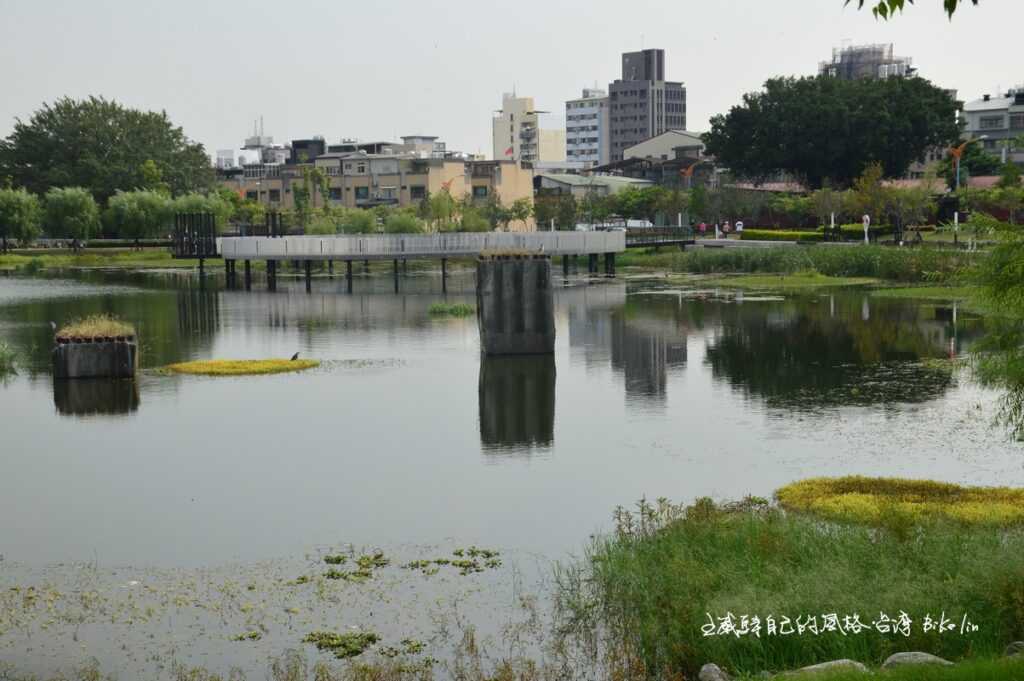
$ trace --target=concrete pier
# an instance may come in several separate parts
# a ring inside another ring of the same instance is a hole
[[[138,351],[136,342],[134,337],[118,338],[80,339],[58,339],[52,353],[54,379],[105,378],[134,378],[138,365]]]
[[[497,255],[481,257],[477,263],[477,312],[482,354],[487,355],[547,354],[554,352],[555,329],[550,257],[542,255]]]

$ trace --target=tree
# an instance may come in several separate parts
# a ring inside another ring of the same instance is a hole
[[[194,192],[175,198],[171,205],[172,213],[213,213],[215,220],[215,226],[218,233],[222,232],[224,227],[234,214],[234,205],[217,191],[207,194]]]
[[[728,114],[713,117],[710,132],[705,134],[706,153],[714,156],[736,176],[761,181],[781,171],[792,174],[813,189],[822,187],[828,179],[833,186],[848,187],[868,163],[881,162],[886,177],[902,176],[913,161],[921,159],[929,149],[949,145],[960,137],[956,116],[957,104],[946,92],[920,77],[847,80],[823,76],[799,78],[775,78],[766,82],[763,91],[745,95],[741,104],[733,107]]]
[[[434,231],[445,231],[452,225],[457,213],[457,207],[456,202],[447,187],[438,192],[430,196],[428,200],[430,218]]]
[[[346,234],[368,234],[377,232],[377,222],[376,215],[370,211],[359,209],[347,211],[341,227],[342,232]]]
[[[882,185],[883,171],[881,164],[877,163],[870,163],[855,182],[852,191],[848,193],[849,204],[848,209],[859,217],[864,214],[869,215],[875,224],[880,224],[889,200],[885,187]]]
[[[9,239],[23,243],[29,242],[38,237],[40,230],[41,209],[37,197],[22,189],[15,190],[3,187],[0,191],[0,241],[3,251],[7,251]]]
[[[117,192],[109,201],[105,216],[107,224],[120,238],[137,239],[153,237],[164,234],[173,214],[171,201],[164,194],[154,191],[139,190],[130,192]]]
[[[163,173],[157,165],[152,159],[147,159],[140,168],[140,174],[142,177],[142,188],[149,189],[158,192],[167,196],[171,195],[170,185],[163,181]]]
[[[831,225],[832,216],[841,213],[843,204],[843,196],[840,192],[836,192],[827,186],[812,193],[810,197],[811,206],[819,225]]]
[[[1000,174],[1000,179],[997,186],[1001,188],[1019,188],[1021,183],[1021,173],[1019,168],[1013,161],[1009,161],[1003,165]]]
[[[389,215],[384,223],[384,230],[386,233],[399,234],[416,234],[424,232],[422,224],[415,214],[405,211],[398,211]]]
[[[902,12],[907,3],[914,4],[914,0],[856,0],[858,5],[858,9],[862,9],[866,3],[870,1],[871,10],[876,18],[887,19],[895,15],[897,11]],[[943,6],[950,19],[961,4],[967,0],[943,0]],[[850,5],[854,0],[845,0],[844,5]],[[969,0],[974,5],[978,5],[980,0]]]
[[[54,187],[82,186],[103,204],[118,190],[126,191],[141,188],[160,189],[154,184],[153,165],[159,172],[159,183],[165,183],[173,194],[209,189],[214,183],[214,172],[203,146],[188,139],[180,127],[175,127],[164,112],[145,112],[124,107],[115,102],[95,97],[79,101],[65,97],[36,111],[27,123],[16,119],[13,132],[0,142],[0,176],[9,176],[13,182],[39,195]]]
[[[557,204],[555,218],[556,224],[560,229],[573,230],[576,228],[578,213],[578,207],[575,197],[570,194],[560,197]]]
[[[53,187],[46,193],[44,201],[44,223],[46,231],[52,237],[72,238],[81,241],[86,241],[94,234],[99,225],[99,209],[92,195],[87,189],[80,187],[67,187],[63,188]]]
[[[515,200],[512,205],[507,209],[509,220],[513,222],[516,221],[522,222],[524,229],[526,228],[527,222],[533,213],[533,200],[529,197],[524,197]]]

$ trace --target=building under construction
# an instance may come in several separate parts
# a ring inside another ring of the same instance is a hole
[[[895,76],[911,76],[916,72],[909,57],[894,57],[892,43],[840,47],[833,49],[831,61],[819,62],[819,74],[848,80],[868,78],[887,78]]]

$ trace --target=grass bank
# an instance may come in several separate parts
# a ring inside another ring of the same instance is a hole
[[[826,522],[812,516],[786,512],[764,500],[752,499],[734,505],[718,505],[706,499],[684,509],[660,501],[656,508],[643,503],[636,513],[618,513],[616,532],[593,542],[579,571],[566,570],[559,578],[560,599],[568,627],[602,632],[610,656],[627,677],[694,678],[702,665],[710,661],[739,674],[789,670],[834,659],[849,658],[876,667],[894,652],[924,651],[952,660],[997,658],[1008,643],[1024,637],[1024,529],[973,526],[937,519],[910,525],[905,522],[876,526]],[[955,623],[957,631],[940,633],[926,627],[944,617]],[[903,632],[900,615],[905,612],[911,623]],[[964,617],[975,627],[959,632]]]
[[[886,287],[871,291],[871,295],[875,297],[947,301],[964,301],[972,299],[977,294],[977,288],[970,286],[903,286],[901,287]]]
[[[714,277],[703,280],[702,284],[747,290],[794,290],[840,286],[866,286],[879,283],[877,279],[865,277],[831,277],[818,273],[813,272],[793,274],[755,274]]]
[[[77,268],[129,268],[134,269],[157,268],[189,268],[198,267],[198,260],[181,260],[172,258],[168,250],[160,248],[140,251],[101,249],[74,254],[66,251],[0,255],[0,269],[22,269],[30,272],[48,269]],[[210,260],[205,263],[211,267],[221,267],[221,260]]]
[[[831,277],[845,277],[868,278],[901,282],[921,282],[942,283],[952,281],[980,257],[977,253],[955,250],[919,249],[876,246],[847,246],[839,247],[821,246],[799,247],[760,248],[690,249],[682,252],[644,253],[628,253],[619,257],[619,264],[624,267],[653,267],[679,272],[706,274],[751,273],[795,274],[812,272]]]
[[[1005,658],[971,661],[961,663],[951,667],[939,666],[907,666],[875,671],[869,674],[850,670],[826,672],[821,672],[810,677],[815,681],[863,681],[874,679],[889,681],[1019,681],[1024,678],[1024,657]],[[741,676],[741,681],[757,679],[761,681],[761,676]]]

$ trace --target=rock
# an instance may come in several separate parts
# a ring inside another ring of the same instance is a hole
[[[698,676],[699,681],[730,681],[730,677],[719,667],[715,664],[709,663],[702,666]]]
[[[923,652],[901,652],[891,655],[882,665],[882,669],[887,669],[900,666],[909,665],[930,665],[928,664],[947,666],[952,666],[953,663],[945,659]]]
[[[841,659],[822,663],[806,667],[796,670],[795,674],[816,673],[825,671],[840,670],[852,670],[867,673],[869,671],[866,666],[859,662],[847,659]]]
[[[1004,652],[1006,656],[1024,655],[1024,641],[1017,641],[1008,645]]]

